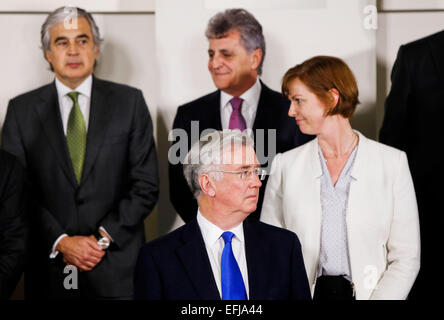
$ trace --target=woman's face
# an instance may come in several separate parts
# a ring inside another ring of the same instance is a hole
[[[288,98],[290,99],[291,103],[288,114],[291,117],[295,118],[297,124],[302,132],[306,134],[316,135],[319,134],[326,118],[326,111],[327,109],[325,105],[303,82],[297,78],[290,82]]]

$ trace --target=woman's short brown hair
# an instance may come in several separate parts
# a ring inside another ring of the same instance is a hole
[[[307,60],[300,64],[288,70],[284,76],[282,82],[282,94],[288,97],[289,93],[289,87],[294,79],[298,79],[306,85],[327,107],[327,111],[326,115],[334,115],[339,114],[346,118],[351,118],[359,101],[358,96],[359,94],[357,84],[353,73],[344,61],[336,57],[326,56],[317,56]],[[339,99],[337,105],[332,109],[331,95],[327,92],[332,89],[336,89],[339,93]]]

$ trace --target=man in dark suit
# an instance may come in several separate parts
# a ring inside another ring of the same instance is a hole
[[[22,167],[15,157],[0,149],[0,300],[8,299],[13,291],[23,271],[26,237],[27,232],[26,223],[23,212],[24,197],[23,199],[24,173]]]
[[[136,268],[135,281],[135,299],[192,300],[196,299],[211,300],[264,300],[273,299],[282,300],[291,299],[310,300],[311,296],[299,241],[296,235],[292,232],[254,220],[245,220],[256,208],[262,180],[266,173],[260,166],[255,154],[253,141],[248,135],[237,130],[213,131],[193,145],[185,160],[184,173],[190,188],[198,200],[199,205],[197,215],[192,221],[169,234],[142,247]]]
[[[209,58],[208,67],[214,83],[218,90],[214,92],[179,107],[173,125],[173,129],[183,129],[187,135],[187,146],[191,146],[199,137],[204,130],[211,129],[217,130],[228,129],[252,130],[255,139],[256,150],[260,163],[264,166],[271,163],[275,153],[283,152],[296,147],[306,142],[312,138],[301,133],[295,121],[288,116],[289,100],[280,94],[268,88],[258,77],[261,73],[265,54],[265,42],[261,25],[250,13],[242,9],[229,9],[214,16],[209,22],[206,32],[206,36],[209,41]],[[176,136],[169,157],[179,157],[180,162],[169,163],[169,175],[170,199],[175,209],[184,221],[188,222],[197,214],[197,203],[189,189],[184,177],[181,163],[186,153],[174,154],[177,143],[185,143]],[[259,220],[266,180],[260,194],[257,210],[250,216]],[[197,121],[198,125],[197,133],[193,136],[192,121]],[[269,134],[269,130],[275,130],[275,135]],[[265,132],[262,136],[261,129]]]
[[[10,100],[3,130],[3,145],[5,149],[16,155],[25,167],[28,181],[31,187],[33,206],[29,213],[31,221],[30,240],[30,256],[25,273],[25,294],[27,298],[94,298],[127,299],[133,296],[133,271],[140,247],[144,241],[144,219],[152,210],[158,198],[158,176],[152,122],[141,91],[130,87],[98,79],[92,75],[101,42],[99,31],[91,15],[82,9],[62,7],[50,13],[42,27],[42,45],[45,56],[55,74],[56,81]]]
[[[380,141],[406,152],[415,188],[419,212],[421,239],[421,269],[409,296],[412,299],[427,299],[440,297],[443,284],[440,276],[436,274],[436,258],[441,249],[441,236],[443,225],[442,214],[444,210],[442,200],[442,165],[444,161],[444,154],[440,150],[444,136],[442,129],[442,120],[444,116],[444,30],[437,33],[401,46],[391,74],[392,86],[385,104],[385,116],[380,133]]]

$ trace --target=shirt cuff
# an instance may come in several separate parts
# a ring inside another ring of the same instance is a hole
[[[112,237],[109,235],[109,233],[103,228],[105,227],[100,226],[99,229],[99,230],[103,231],[110,240],[112,243],[113,241]]]
[[[54,243],[53,248],[52,246],[52,251],[49,257],[51,258],[49,259],[54,259],[58,255],[59,251],[56,251],[56,248],[58,244],[63,237],[68,236],[67,234],[64,234],[60,235]]]

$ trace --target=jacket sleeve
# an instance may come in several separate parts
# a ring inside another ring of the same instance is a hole
[[[406,154],[402,151],[396,166],[397,170],[393,188],[394,203],[393,208],[393,215],[389,238],[387,242],[387,267],[371,296],[371,299],[394,299],[398,300],[402,299],[406,299],[419,271],[420,265],[420,233],[418,212],[414,188],[408,165]]]
[[[292,298],[296,300],[312,300],[311,293],[302,253],[301,245],[298,238],[296,234],[294,234],[294,243],[292,255],[292,281],[293,279],[292,288],[293,294]]]
[[[188,129],[189,121],[187,126],[183,113],[181,113],[179,108],[173,123],[173,134],[175,131],[178,135],[175,136],[169,153],[169,157],[178,157],[179,162],[175,161],[172,163],[169,158],[169,186],[170,200],[176,211],[180,216],[184,222],[188,222],[196,216],[198,207],[197,201],[192,193],[184,176],[182,162],[186,154],[191,149],[191,138],[189,137],[190,133]],[[180,155],[175,151],[181,151]],[[179,146],[183,146],[182,150]],[[185,141],[186,143],[186,149],[185,146]]]
[[[16,113],[16,106],[12,99],[9,103],[2,133],[2,144],[4,149],[17,157],[17,158],[23,166],[25,171],[25,190],[27,190],[27,201],[29,202],[24,210],[27,210],[26,214],[32,223],[35,223],[41,226],[42,234],[46,236],[48,255],[51,251],[53,245],[56,239],[62,234],[66,232],[54,218],[47,209],[46,209],[39,203],[39,199],[30,191],[34,190],[29,175],[25,147],[22,138],[21,132]],[[31,208],[33,212],[30,212]]]
[[[161,283],[160,276],[151,253],[150,252],[147,247],[143,247],[140,251],[138,259],[136,266],[134,278],[134,300],[160,300],[162,297]]]
[[[282,159],[282,154],[277,154],[274,159],[272,163],[271,169],[266,188],[265,193],[260,219],[263,222],[282,228],[286,228],[283,209],[282,198],[283,191],[282,182],[282,169],[281,165]]]
[[[385,113],[383,123],[380,131],[379,138],[380,142],[394,147],[401,150],[406,151],[406,145],[408,136],[407,131],[407,118],[409,98],[411,91],[411,87],[410,80],[411,76],[408,69],[405,49],[402,45],[398,52],[398,54],[391,73],[391,89],[385,103]]]
[[[135,100],[135,111],[133,117],[133,124],[130,132],[128,152],[128,172],[130,184],[128,191],[110,212],[106,216],[100,223],[100,224],[112,238],[114,243],[119,247],[124,247],[127,242],[134,236],[131,230],[135,227],[140,226],[148,215],[153,210],[158,198],[159,189],[157,155],[153,135],[153,127],[151,118],[146,104],[141,91],[137,90]]]
[[[23,198],[24,174],[22,166],[12,157],[3,157],[3,150],[0,155],[0,254],[0,300],[4,299],[8,299],[15,287],[23,271],[25,256],[27,229],[27,225],[24,213],[24,200]]]

